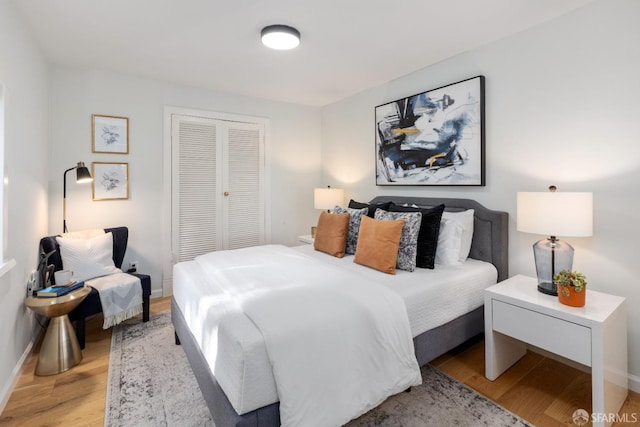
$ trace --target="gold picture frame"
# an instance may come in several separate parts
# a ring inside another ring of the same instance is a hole
[[[92,114],[92,153],[129,154],[129,119],[125,117]]]
[[[129,198],[129,164],[125,162],[92,162],[92,174],[93,178],[92,189],[92,196],[94,201],[109,200],[124,200]]]

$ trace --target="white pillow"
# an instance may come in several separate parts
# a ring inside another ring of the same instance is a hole
[[[73,271],[73,280],[80,281],[121,272],[121,270],[115,267],[112,257],[113,247],[113,240],[112,233],[110,232],[87,239],[73,238],[69,238],[58,236],[56,239],[60,247],[60,254],[64,269]]]
[[[459,259],[463,232],[463,228],[460,222],[451,219],[443,218],[441,221],[435,257],[435,264],[444,265],[457,265],[461,263]]]
[[[101,236],[105,234],[105,229],[89,229],[87,230],[75,231],[62,234],[61,237],[66,238],[85,239],[89,239],[94,237]]]
[[[443,212],[442,219],[449,219],[458,222],[462,228],[462,232],[460,248],[458,259],[460,262],[464,262],[468,258],[472,242],[474,229],[474,210],[472,209],[460,212]]]

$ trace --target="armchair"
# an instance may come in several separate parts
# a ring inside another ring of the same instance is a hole
[[[69,319],[76,322],[76,334],[81,348],[84,349],[85,345],[85,321],[86,317],[102,312],[102,306],[97,289],[91,288],[91,291],[81,304],[69,313]],[[105,232],[111,232],[113,237],[113,260],[116,267],[122,269],[122,265],[127,247],[128,239],[128,227],[105,228]],[[57,271],[63,268],[59,245],[55,236],[48,236],[40,239],[40,245],[43,253],[47,254],[55,250],[49,259],[49,263],[54,265],[53,271]],[[151,280],[149,275],[134,273],[130,273],[140,279],[141,283],[143,300],[143,322],[147,322],[149,318],[151,287]],[[50,276],[54,281],[54,274]]]

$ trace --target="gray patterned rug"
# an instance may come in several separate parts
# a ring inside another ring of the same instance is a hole
[[[214,426],[208,410],[182,348],[174,344],[174,334],[169,312],[152,316],[150,322],[128,321],[114,328],[111,347],[105,421],[105,427]],[[439,426],[530,426],[526,422],[464,385],[431,366],[424,366],[422,370],[423,384],[408,393],[401,393],[388,399],[378,407],[348,424],[349,427],[364,426],[397,426],[408,427]]]
[[[144,323],[139,320],[128,320],[113,328],[112,336],[105,415],[105,427],[214,426],[196,380],[182,348],[174,344],[174,328],[171,323],[170,312],[151,316],[149,322]]]

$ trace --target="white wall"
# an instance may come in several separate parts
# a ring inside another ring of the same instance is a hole
[[[18,266],[0,279],[0,341],[0,407],[7,396],[21,358],[29,347],[35,328],[33,317],[23,306],[26,275],[35,267],[39,237],[61,231],[62,171],[80,161],[125,161],[130,163],[130,200],[93,203],[90,189],[68,181],[68,223],[71,230],[120,225],[129,225],[131,236],[126,262],[137,258],[141,270],[152,275],[154,291],[161,289],[163,170],[163,107],[167,105],[271,118],[272,163],[272,241],[291,245],[316,222],[317,212],[312,210],[312,188],[322,183],[345,187],[348,197],[365,200],[379,194],[431,195],[475,198],[492,208],[511,212],[511,273],[535,274],[530,245],[542,237],[515,232],[515,192],[545,189],[552,182],[562,190],[593,191],[595,200],[594,238],[568,239],[576,249],[575,267],[587,274],[590,288],[628,297],[630,370],[637,383],[640,371],[640,314],[634,308],[640,305],[640,287],[633,267],[640,226],[634,212],[639,207],[637,187],[640,182],[640,85],[636,82],[640,71],[640,30],[635,21],[640,14],[640,2],[629,0],[601,0],[550,23],[491,44],[411,74],[322,109],[322,123],[318,109],[200,90],[105,72],[54,67],[51,73],[10,2],[0,2],[0,80],[6,85],[6,174],[8,178],[8,256],[15,258]],[[373,109],[375,105],[480,74],[487,76],[487,186],[482,188],[376,187],[374,182]],[[127,116],[130,120],[130,155],[91,154],[91,117],[93,113]],[[413,45],[419,55],[420,43]]]
[[[17,265],[0,279],[0,413],[10,393],[12,384],[19,372],[21,361],[30,348],[36,327],[34,316],[23,304],[26,293],[26,282],[29,272],[36,267],[39,239],[47,232],[47,182],[48,164],[47,160],[48,114],[48,79],[46,63],[31,37],[24,31],[23,23],[12,2],[2,1],[0,5],[0,81],[5,87],[5,174],[8,184],[5,191],[9,209],[6,220],[6,258],[14,258]]]
[[[640,161],[640,50],[639,2],[635,0],[600,0],[554,21],[455,57],[324,108],[322,159],[324,179],[345,188],[347,197],[364,200],[383,194],[474,198],[489,207],[510,212],[510,273],[536,276],[531,245],[542,237],[515,231],[515,200],[517,191],[545,191],[549,184],[556,184],[561,191],[592,191],[594,195],[594,236],[590,238],[567,238],[576,250],[574,268],[586,273],[590,288],[626,297],[629,314],[629,366],[636,391],[640,386],[640,311],[640,282],[636,268],[640,229],[639,211]],[[429,187],[375,187],[373,110],[377,105],[480,74],[486,76],[486,151],[487,185],[481,188]],[[420,55],[420,41],[412,46]]]
[[[51,165],[49,177],[49,232],[58,234],[62,228],[62,178],[64,170],[83,160],[91,168],[91,162],[128,162],[130,171],[129,200],[92,201],[90,185],[75,184],[75,174],[70,173],[67,178],[67,224],[70,231],[111,226],[126,225],[131,233],[124,267],[132,260],[139,260],[139,271],[152,275],[153,296],[160,296],[162,285],[163,228],[168,222],[163,221],[164,175],[163,166],[163,115],[165,106],[170,106],[271,118],[270,156],[272,160],[271,175],[271,234],[273,243],[295,244],[297,235],[309,233],[309,227],[315,222],[317,213],[308,209],[312,204],[312,190],[320,179],[320,111],[316,108],[224,94],[168,84],[124,75],[91,70],[79,70],[55,66],[52,73],[52,100]],[[91,114],[124,116],[129,118],[130,148],[128,155],[94,154],[91,148]]]

